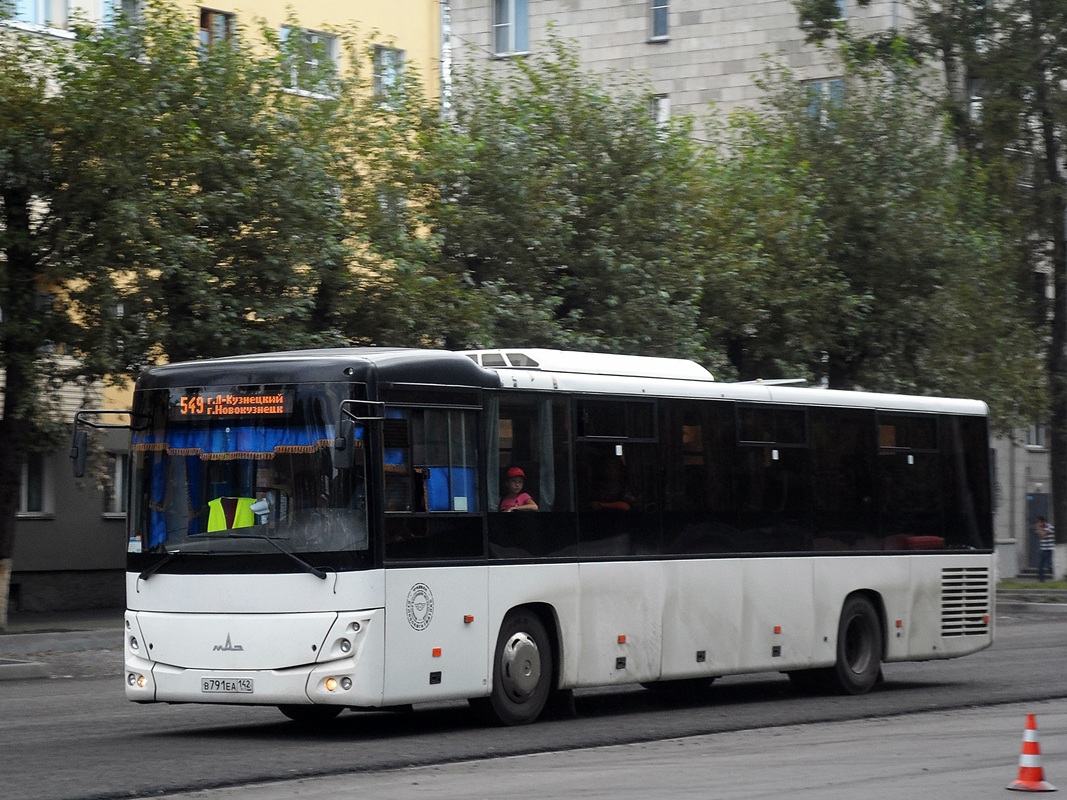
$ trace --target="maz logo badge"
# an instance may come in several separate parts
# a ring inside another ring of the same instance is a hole
[[[221,645],[216,645],[213,647],[213,651],[243,651],[244,649],[242,645],[236,645],[232,644],[230,635],[228,632],[225,644]]]
[[[409,591],[406,604],[408,622],[413,629],[417,631],[425,630],[429,625],[433,616],[434,602],[432,594],[428,586],[422,583],[416,583]]]

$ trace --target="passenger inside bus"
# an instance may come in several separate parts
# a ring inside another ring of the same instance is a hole
[[[538,511],[538,505],[531,495],[524,490],[526,475],[523,469],[514,465],[506,470],[504,484],[505,488],[498,507],[501,512],[524,511]]]
[[[637,500],[627,486],[625,475],[625,467],[621,459],[616,457],[605,460],[593,477],[591,497],[587,505],[589,509],[598,510],[630,511]]]

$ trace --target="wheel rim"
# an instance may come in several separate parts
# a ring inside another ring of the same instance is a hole
[[[870,666],[873,656],[873,641],[867,620],[861,616],[855,616],[849,622],[846,629],[844,654],[846,663],[851,671],[858,675],[865,673]]]
[[[501,661],[501,671],[502,687],[507,696],[516,702],[524,702],[533,695],[541,679],[541,664],[540,653],[536,643],[530,635],[524,632],[517,632],[511,636],[503,650]]]

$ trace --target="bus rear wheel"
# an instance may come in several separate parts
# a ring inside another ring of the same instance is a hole
[[[871,600],[862,595],[851,595],[844,603],[839,623],[836,662],[831,674],[835,688],[842,693],[855,695],[867,693],[877,684],[881,676],[881,665],[884,646],[881,619]]]
[[[492,689],[489,697],[472,701],[473,706],[494,721],[511,726],[532,723],[538,718],[545,706],[551,690],[553,657],[549,636],[541,620],[530,611],[520,610],[507,615],[501,627],[494,654],[492,674]]]

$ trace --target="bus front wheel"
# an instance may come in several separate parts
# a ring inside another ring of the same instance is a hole
[[[855,695],[869,692],[880,679],[883,653],[883,639],[881,619],[872,601],[863,595],[851,595],[844,603],[838,628],[836,664],[832,669],[832,677],[837,689],[843,693]]]
[[[489,697],[472,701],[472,705],[495,721],[510,726],[528,724],[536,720],[544,708],[551,690],[553,658],[550,640],[544,625],[533,612],[520,610],[507,615],[501,627],[494,654],[492,674],[492,689]]]

